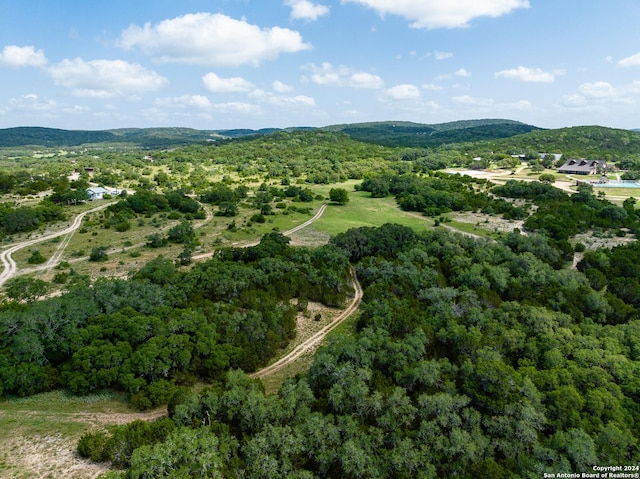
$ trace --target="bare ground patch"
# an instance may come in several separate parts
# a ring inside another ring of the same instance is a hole
[[[466,223],[491,232],[501,232],[508,233],[513,231],[517,228],[522,230],[524,222],[523,220],[508,220],[499,216],[495,216],[479,213],[465,212],[456,213],[450,214],[451,218],[462,223]]]

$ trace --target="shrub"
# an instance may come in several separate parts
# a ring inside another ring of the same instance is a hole
[[[89,258],[89,261],[96,262],[102,261],[106,261],[108,258],[107,252],[107,248],[105,247],[94,247],[91,251]]]
[[[29,264],[41,264],[45,262],[46,262],[46,258],[38,251],[40,250],[33,250],[32,254],[31,255],[27,260]]]

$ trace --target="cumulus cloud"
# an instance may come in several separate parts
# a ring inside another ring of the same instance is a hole
[[[457,76],[466,78],[471,77],[471,73],[469,72],[465,69],[463,68],[461,68],[455,72],[456,77]]]
[[[445,0],[342,0],[348,2],[359,4],[371,8],[381,15],[391,14],[401,16],[409,20],[411,28],[424,28],[429,29],[467,27],[470,21],[478,17],[497,17],[511,12],[516,9],[529,7],[528,0]]]
[[[507,103],[500,103],[496,102],[491,98],[474,97],[467,95],[453,97],[452,100],[455,104],[459,105],[469,112],[472,112],[476,114],[504,114],[505,112],[522,111],[530,111],[534,108],[530,101],[523,100]]]
[[[255,88],[252,83],[240,77],[222,78],[212,72],[203,77],[203,82],[208,91],[215,93],[248,92]]]
[[[601,82],[585,83],[579,86],[578,90],[584,97],[589,98],[595,98],[599,99],[606,98],[612,98],[619,95],[620,92],[615,88],[609,82],[599,81]]]
[[[26,66],[37,67],[44,67],[48,62],[44,53],[41,49],[36,51],[34,46],[26,46],[22,47],[13,45],[5,46],[0,56],[0,63],[8,66],[17,68]]]
[[[155,104],[160,107],[181,108],[190,108],[209,109],[212,105],[210,101],[206,96],[200,95],[185,95],[178,97],[169,97],[156,99]]]
[[[420,98],[420,90],[415,85],[409,84],[400,84],[385,90],[385,96],[390,99],[395,100],[415,100]]]
[[[66,59],[59,63],[50,67],[48,71],[56,84],[72,89],[75,95],[84,97],[107,98],[142,94],[144,92],[157,90],[168,85],[169,81],[160,75],[139,65],[120,60],[97,60],[87,61],[77,58],[73,60]]]
[[[239,113],[243,114],[254,115],[262,112],[262,108],[259,106],[254,104],[243,102],[226,102],[224,103],[218,103],[213,106],[215,110],[221,113]]]
[[[290,85],[284,83],[278,80],[277,80],[272,83],[272,87],[275,92],[280,93],[288,93],[294,90],[294,87]]]
[[[310,44],[304,42],[299,32],[280,27],[264,28],[248,23],[245,19],[237,20],[221,14],[196,13],[162,21],[155,25],[148,23],[143,26],[132,25],[122,33],[118,44],[125,49],[137,48],[161,62],[227,66],[236,66],[244,64],[258,65],[262,61],[275,59],[282,53],[293,53],[311,48]]]
[[[365,72],[361,72],[342,65],[335,67],[330,63],[326,62],[319,66],[313,64],[307,65],[305,69],[311,71],[310,81],[319,85],[325,85],[369,89],[379,89],[383,87],[384,82],[380,76]]]
[[[500,71],[495,73],[495,78],[502,78],[522,81],[525,82],[551,83],[555,81],[556,76],[565,73],[560,70],[549,72],[544,71],[539,68],[530,68],[522,66],[518,66],[519,67]]]
[[[325,5],[314,3],[309,0],[285,0],[285,5],[291,7],[292,9],[290,16],[292,20],[316,21],[319,17],[329,14],[330,9]]]
[[[262,90],[255,90],[249,95],[253,98],[262,103],[283,107],[315,107],[315,98],[304,95],[287,96],[283,95],[278,95]]]
[[[633,55],[625,58],[619,61],[618,64],[619,66],[626,67],[640,66],[640,52]]]
[[[443,90],[443,87],[440,85],[435,84],[431,83],[426,83],[421,86],[422,89],[427,90],[434,91],[438,91]]]

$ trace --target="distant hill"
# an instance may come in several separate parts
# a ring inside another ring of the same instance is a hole
[[[52,147],[69,146],[78,146],[84,144],[117,141],[114,135],[107,131],[75,131],[38,127],[18,127],[0,130],[0,147],[11,147],[32,145],[35,146]]]
[[[277,132],[283,130],[275,128],[267,128],[258,130],[246,129],[212,130],[201,130],[175,127],[169,128],[127,128],[97,131],[73,130],[67,130],[38,127],[15,127],[17,128],[0,129],[0,148],[26,146],[54,148],[101,144],[118,144],[144,148],[155,149],[173,147],[196,143],[246,137],[261,136]],[[301,127],[286,129],[287,131],[313,129]]]
[[[357,141],[393,147],[425,147],[430,148],[448,144],[465,144],[463,148],[479,148],[518,151],[563,152],[582,156],[605,155],[616,155],[640,152],[640,132],[595,126],[590,126],[545,130],[516,121],[500,119],[484,119],[432,124],[424,124],[408,122],[380,122],[334,125],[319,128],[299,127],[281,129],[273,128],[259,129],[198,130],[187,128],[136,128],[96,131],[66,130],[36,127],[23,127],[0,129],[0,147],[15,147],[26,146],[54,148],[87,145],[119,145],[138,148],[159,149],[181,146],[196,143],[230,141],[259,137],[283,131],[316,131],[340,132]]]
[[[322,128],[331,131],[341,131],[356,140],[388,146],[423,147],[435,147],[445,144],[468,142],[505,138],[541,129],[534,126],[511,120],[496,119],[458,121],[438,124],[424,124],[408,122],[378,122],[340,125],[334,125]]]
[[[503,139],[490,142],[487,142],[486,149],[508,149],[515,153],[531,151],[554,153],[561,152],[567,155],[578,157],[593,157],[597,156],[604,157],[640,153],[640,132],[596,126],[582,126],[558,129],[533,131],[527,134],[512,137],[507,140]]]

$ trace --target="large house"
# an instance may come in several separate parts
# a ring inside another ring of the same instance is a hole
[[[586,175],[604,174],[607,168],[606,161],[602,160],[571,159],[569,158],[558,170],[559,173],[567,174]]]

